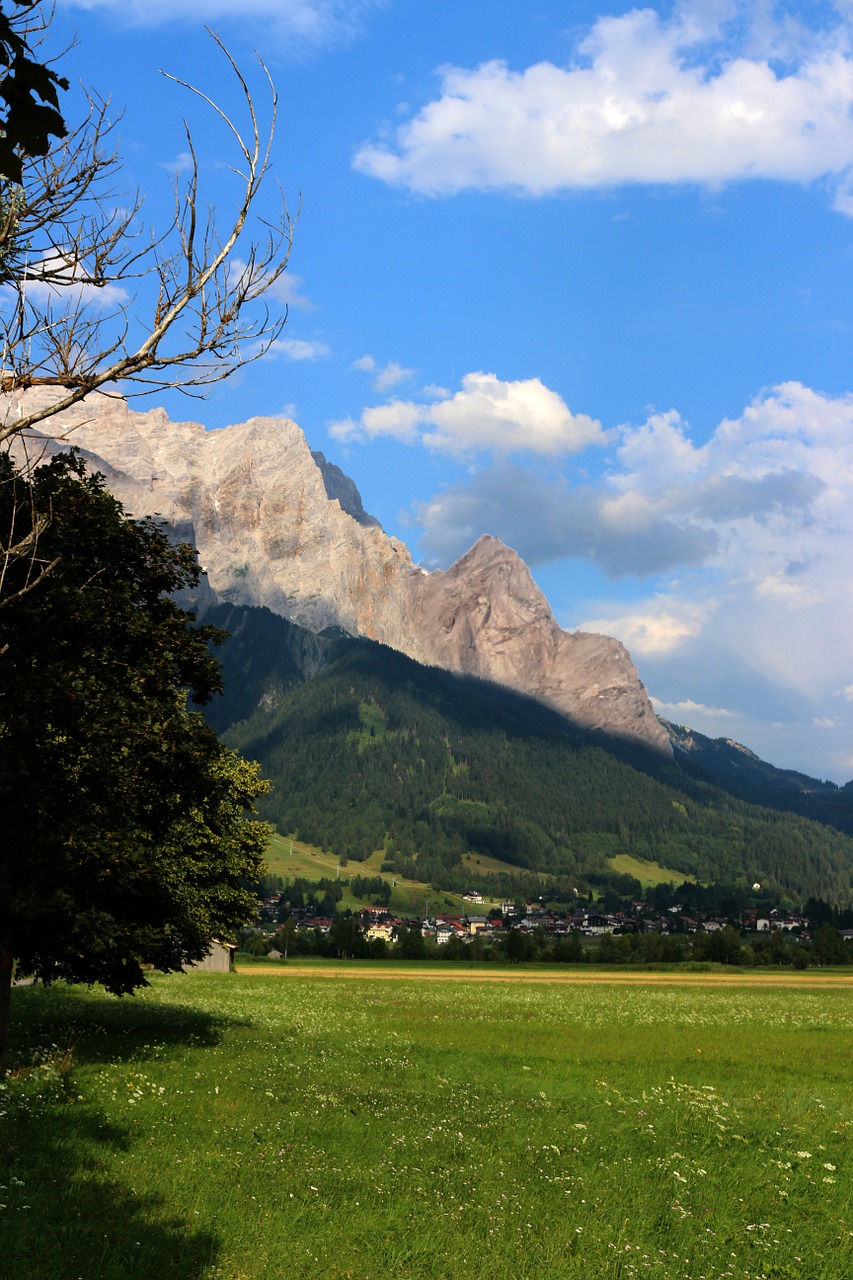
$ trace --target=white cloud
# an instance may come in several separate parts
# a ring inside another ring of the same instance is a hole
[[[578,452],[593,444],[603,444],[606,438],[599,422],[582,414],[574,415],[559,395],[545,386],[538,378],[504,382],[491,373],[474,372],[463,376],[461,390],[431,403],[400,401],[365,409],[357,423],[350,419],[331,425],[330,432],[339,439],[390,437],[409,443],[420,442],[435,451],[460,457],[485,452],[500,454],[523,453],[558,455]]]
[[[498,60],[474,68],[443,68],[440,95],[379,142],[362,146],[355,156],[354,167],[371,176],[427,194],[442,195],[469,189],[508,189],[533,195],[634,183],[711,185],[757,178],[803,182],[829,178],[835,183],[837,208],[853,215],[853,62],[846,25],[811,33],[798,23],[743,23],[756,6],[702,6],[681,6],[668,20],[649,7],[599,19],[579,46],[575,62],[565,68],[546,61],[519,71]]]
[[[394,361],[389,361],[381,367],[371,355],[366,355],[353,362],[353,368],[371,375],[374,388],[381,392],[388,391],[413,377],[416,370],[405,367]]]
[[[192,154],[188,151],[182,151],[171,161],[164,161],[160,163],[160,167],[165,169],[172,174],[177,174],[192,171],[194,163]]]
[[[268,354],[272,356],[280,355],[292,361],[311,361],[323,358],[331,354],[328,346],[321,342],[290,338],[276,340],[268,347]]]
[[[686,699],[668,704],[652,696],[652,701],[655,711],[666,718],[671,720],[675,717],[683,716],[688,718],[692,724],[697,716],[716,718],[735,718],[735,712],[725,708],[708,706],[690,699]]]
[[[296,308],[308,311],[317,310],[314,302],[300,291],[304,279],[296,273],[285,271],[269,286],[264,295],[267,300],[273,300],[290,308]],[[248,270],[248,263],[237,255],[229,259],[229,279],[236,281]]]
[[[724,420],[703,444],[693,442],[690,426],[674,412],[651,415],[644,424],[621,427],[601,478],[578,482],[549,459],[547,468],[498,459],[412,509],[426,563],[445,565],[461,555],[484,530],[501,538],[535,568],[557,561],[592,564],[611,580],[635,578],[633,588],[600,586],[597,599],[579,597],[557,604],[566,625],[613,635],[626,643],[650,689],[668,706],[692,699],[705,710],[679,717],[703,731],[713,731],[710,708],[727,707],[739,716],[732,733],[768,758],[802,760],[807,749],[826,753],[809,735],[818,732],[813,720],[836,719],[840,697],[853,704],[850,651],[853,617],[853,396],[830,397],[791,381],[763,392],[736,418]],[[838,776],[841,766],[834,756],[826,776]],[[770,720],[783,720],[783,728],[772,730]]]
[[[108,283],[100,286],[88,283],[72,283],[77,273],[77,268],[72,257],[63,252],[58,252],[30,265],[30,272],[42,272],[47,278],[43,280],[32,279],[25,282],[24,289],[27,297],[36,307],[62,314],[88,308],[104,312],[122,310],[131,300],[131,294],[119,283]],[[80,268],[85,274],[85,263]]]
[[[364,372],[371,373],[376,370],[377,364],[373,356],[368,354],[354,361],[352,367],[357,370]]]
[[[302,45],[315,46],[339,43],[356,35],[368,13],[382,6],[385,0],[244,0],[237,6],[230,0],[67,0],[68,7],[109,14],[126,24],[150,27],[182,22],[211,25],[235,20],[244,26],[248,22],[258,22],[267,26],[277,38],[287,37]]]
[[[33,282],[26,286],[27,297],[39,306],[52,306],[58,310],[76,310],[82,307],[91,307],[101,311],[110,311],[122,309],[132,300],[128,290],[115,283],[102,286],[84,284],[59,287],[45,283]]]
[[[626,612],[607,618],[591,619],[583,623],[582,630],[614,636],[622,641],[632,654],[639,659],[668,656],[683,646],[685,642],[700,635],[709,612],[705,610],[705,616],[696,608],[683,608],[679,614],[669,608],[641,613]]]
[[[828,598],[834,589],[846,600],[852,591],[838,571],[853,538],[853,396],[828,397],[792,381],[769,390],[748,405],[739,419],[725,420],[701,447],[691,442],[688,425],[674,412],[652,415],[645,423],[607,434],[594,419],[574,419],[561,399],[538,382],[501,384],[492,374],[463,379],[463,392],[434,406],[398,402],[368,411],[339,434],[391,435],[460,453],[479,445],[505,455],[513,450],[557,456],[619,437],[614,457],[602,481],[573,485],[551,468],[545,476],[501,462],[477,471],[469,481],[448,487],[415,511],[428,551],[440,559],[467,548],[452,545],[454,529],[476,526],[499,534],[534,565],[571,556],[595,561],[612,576],[641,576],[702,565],[736,574],[755,601],[805,608]],[[521,404],[527,411],[499,418],[499,409]],[[537,415],[529,406],[546,407]]]
[[[470,481],[449,487],[413,508],[413,522],[422,528],[421,545],[429,563],[445,564],[457,558],[484,529],[498,535],[533,567],[566,558],[580,558],[596,564],[613,578],[654,575],[680,566],[704,563],[717,548],[716,532],[662,513],[640,495],[615,498],[606,491],[588,486],[570,486],[565,480],[517,466],[504,460],[477,472]]]
[[[804,609],[821,602],[820,594],[787,577],[784,570],[779,571],[757,582],[754,587],[756,599],[779,602],[792,609]]]
[[[301,292],[303,281],[302,277],[297,274],[288,271],[279,276],[266,292],[265,297],[277,300],[289,307],[305,310],[315,310],[316,306],[311,299]]]

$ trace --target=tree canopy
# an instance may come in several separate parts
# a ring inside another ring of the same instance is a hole
[[[24,550],[4,567],[7,580],[0,609],[0,802],[3,833],[0,863],[0,1034],[6,1018],[13,955],[20,971],[49,980],[99,981],[118,995],[145,983],[144,964],[170,970],[203,956],[214,938],[224,939],[253,914],[254,898],[248,887],[261,873],[268,828],[244,813],[264,788],[256,768],[225,748],[190,702],[204,703],[219,686],[219,667],[209,651],[214,629],[198,627],[170,594],[196,584],[199,570],[191,547],[173,545],[156,523],[132,520],[76,455],[62,455],[22,476],[7,455],[0,455],[0,521]]]
[[[66,127],[59,106],[58,90],[68,88],[68,82],[44,62],[33,58],[32,39],[44,27],[38,16],[39,0],[5,0],[0,6],[0,116],[0,176],[17,183],[22,183],[23,156],[44,156],[49,149],[51,137],[59,139],[66,135]]]

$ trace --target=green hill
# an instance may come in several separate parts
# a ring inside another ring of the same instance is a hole
[[[503,688],[422,666],[383,646],[338,635],[314,637],[263,610],[220,606],[203,619],[229,629],[233,637],[221,648],[226,694],[210,711],[210,718],[229,743],[260,762],[274,786],[264,811],[278,829],[355,862],[383,848],[385,867],[456,892],[477,880],[495,893],[509,888],[507,873],[476,872],[475,857],[494,858],[517,869],[517,877],[544,872],[569,892],[612,883],[627,889],[632,877],[615,871],[609,860],[622,854],[710,883],[759,882],[771,892],[799,900],[812,896],[839,903],[853,901],[853,839],[804,816],[752,805],[678,762],[575,729],[564,718]]]

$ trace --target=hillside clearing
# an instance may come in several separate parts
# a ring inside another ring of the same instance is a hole
[[[641,882],[643,889],[665,883],[680,884],[685,881],[695,881],[695,876],[664,866],[653,860],[643,860],[628,854],[621,853],[610,858],[608,862],[613,871],[632,876]]]

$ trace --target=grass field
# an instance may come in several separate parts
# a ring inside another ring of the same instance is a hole
[[[655,861],[645,861],[628,854],[620,854],[608,859],[610,867],[617,872],[631,875],[639,880],[644,889],[664,883],[680,884],[685,881],[693,881],[696,877],[664,866]]]
[[[390,908],[399,914],[422,915],[428,901],[434,911],[466,910],[468,905],[460,894],[433,891],[427,883],[408,879],[396,873],[380,871],[385,856],[380,849],[363,862],[350,862],[341,867],[335,854],[273,832],[266,857],[269,871],[292,881],[297,876],[314,882],[322,878],[346,880],[355,876],[379,876],[393,886]],[[653,861],[643,861],[627,854],[619,854],[607,861],[612,870],[634,876],[645,888],[668,882],[679,883],[692,877]],[[486,855],[464,854],[461,865],[472,874],[472,886],[480,876],[491,874],[519,875],[519,867]],[[345,885],[340,908],[358,909],[365,904],[350,895]],[[488,899],[479,910],[485,911],[499,904],[498,899]],[[548,878],[543,872],[536,875],[544,886]]]
[[[490,983],[460,968],[456,980],[432,981],[426,968],[291,968],[279,972],[158,977],[149,991],[123,1002],[86,990],[25,988],[13,991],[18,1057],[34,1065],[0,1087],[0,1274],[4,1280],[126,1280],[330,1280],[654,1277],[658,1280],[839,1280],[853,1273],[851,1171],[853,991],[849,978],[813,985],[816,975],[749,976],[750,985],[694,973],[684,983],[653,974],[576,983],[531,970]]]
[[[369,877],[379,876],[393,886],[389,909],[403,915],[423,915],[428,902],[433,911],[461,911],[466,907],[462,895],[443,891],[437,894],[427,883],[409,879],[397,873],[380,871],[385,856],[380,849],[362,862],[352,861],[340,867],[338,858],[332,853],[273,832],[267,852],[267,865],[269,871],[291,881],[298,876],[314,883],[323,878],[334,880],[339,877],[344,884],[344,892],[338,908],[359,910],[366,902],[356,899],[347,889],[345,881],[356,876]],[[481,872],[498,870],[517,875],[518,868],[494,859],[479,859],[467,854],[462,863],[474,868],[482,861]],[[490,901],[481,910],[497,904]]]

